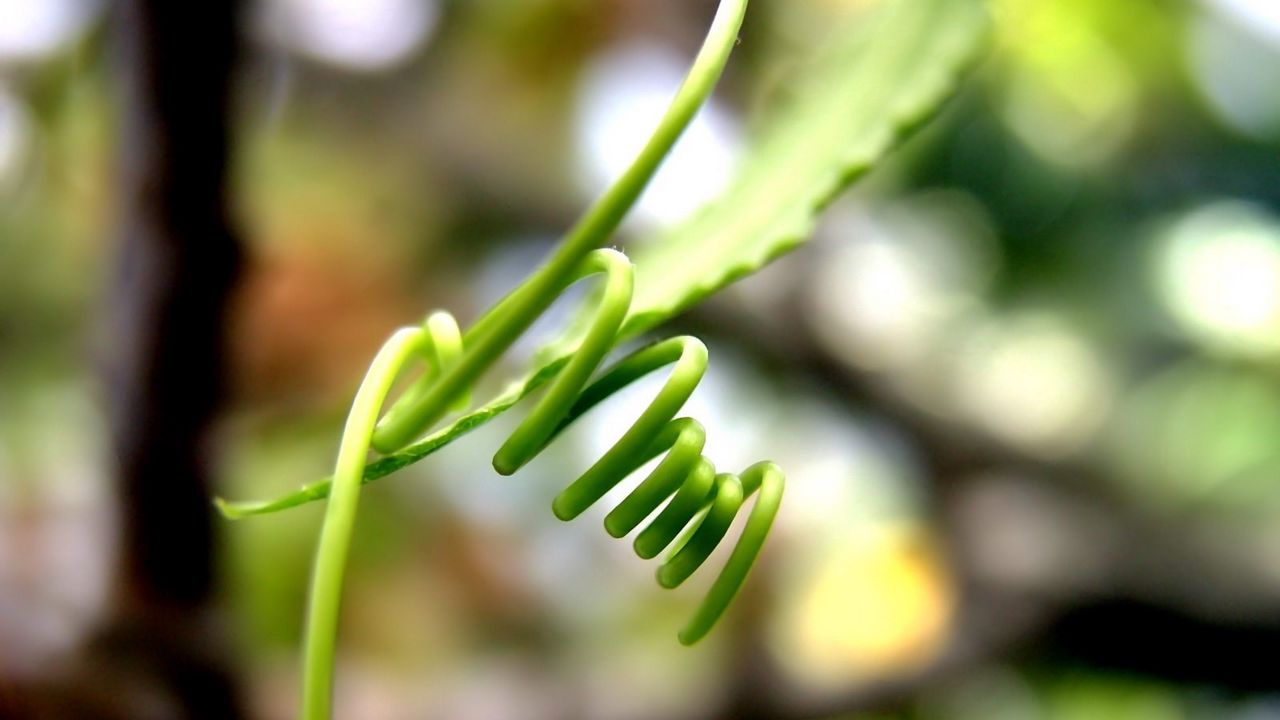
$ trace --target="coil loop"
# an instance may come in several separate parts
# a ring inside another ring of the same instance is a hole
[[[676,416],[703,377],[709,359],[705,345],[693,336],[674,337],[642,347],[609,367],[588,384],[616,339],[631,302],[634,268],[622,253],[604,248],[589,253],[556,293],[591,275],[604,274],[604,287],[583,340],[537,404],[495,454],[492,465],[499,474],[511,475],[541,452],[557,435],[590,409],[638,379],[670,365],[667,382],[633,424],[605,454],[553,500],[552,510],[561,521],[574,519],[646,463],[665,454],[655,468],[605,519],[606,532],[619,539],[636,529],[646,518],[663,508],[635,538],[634,550],[646,560],[671,547],[670,557],[657,569],[657,580],[665,589],[679,586],[701,566],[726,535],[736,515],[751,495],[759,494],[736,546],[694,615],[677,636],[683,644],[692,644],[706,635],[726,609],[751,569],[777,513],[784,487],[783,472],[772,462],[755,463],[740,474],[720,473],[702,453],[706,437],[703,425],[690,418]],[[377,424],[367,445],[382,453],[393,453],[426,429],[417,410],[464,354],[464,340],[455,320],[446,312],[436,311],[418,328],[405,328],[387,342],[404,348],[392,376],[416,356],[427,368]],[[485,317],[468,336],[483,336]],[[452,399],[452,409],[465,409],[465,400]],[[504,303],[498,304],[493,314],[502,313]]]
[[[646,462],[667,453],[654,471],[608,517],[605,528],[615,536],[624,535],[668,502],[636,539],[636,551],[647,558],[672,545],[674,553],[658,570],[658,582],[667,588],[680,584],[703,563],[724,536],[747,497],[759,494],[737,545],[700,606],[678,637],[688,645],[707,634],[744,582],[777,512],[785,481],[773,463],[756,463],[739,475],[718,473],[702,453],[706,433],[693,419],[675,417],[705,372],[707,349],[696,338],[680,337],[653,344],[628,356],[587,384],[617,340],[632,300],[633,266],[620,252],[596,249],[614,232],[719,79],[742,22],[748,0],[721,0],[701,49],[654,132],[626,170],[583,215],[539,269],[463,334],[449,313],[433,312],[420,327],[397,330],[378,351],[355,397],[345,425],[332,482],[304,487],[298,495],[302,501],[327,494],[329,499],[313,565],[304,648],[303,715],[308,720],[329,718],[332,702],[332,679],[342,580],[370,448],[386,454],[403,448],[452,409],[465,408],[468,389],[569,286],[587,276],[604,274],[604,286],[587,328],[573,354],[538,371],[554,377],[543,398],[494,456],[494,468],[510,475],[542,450],[565,426],[612,393],[662,366],[673,365],[666,384],[636,422],[604,456],[554,500],[553,509],[561,519],[574,518]],[[425,361],[426,371],[378,420],[396,377],[415,358]],[[291,506],[293,499],[256,505],[257,512]]]

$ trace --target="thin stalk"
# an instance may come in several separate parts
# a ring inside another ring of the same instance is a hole
[[[667,154],[712,91],[734,47],[748,0],[722,0],[701,48],[668,110],[638,156],[625,171],[577,222],[543,266],[523,284],[464,334],[465,354],[459,363],[443,374],[432,390],[376,428],[373,443],[378,452],[389,453],[405,445],[444,414],[452,401],[475,381],[552,303],[588,252],[603,245],[641,194]]]
[[[302,704],[304,720],[328,720],[331,711],[333,669],[342,584],[358,505],[360,487],[370,441],[383,403],[399,371],[419,349],[423,330],[407,328],[396,332],[380,349],[357,392],[345,425],[316,554],[311,584],[305,633],[303,695]]]
[[[518,337],[544,312],[573,278],[587,254],[604,243],[639,197],[666,155],[715,87],[736,40],[748,0],[722,0],[704,43],[669,108],[638,156],[624,173],[580,219],[540,269],[478,321],[463,337],[464,351],[460,359],[441,370],[432,387],[395,406],[380,425],[377,417],[399,371],[422,346],[424,330],[401,329],[380,349],[356,395],[343,434],[314,564],[304,642],[303,719],[327,720],[331,713],[333,671],[342,582],[358,505],[359,491],[370,447],[385,453],[402,447],[438,419]]]

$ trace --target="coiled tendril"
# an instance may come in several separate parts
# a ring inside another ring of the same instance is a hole
[[[707,434],[695,419],[676,416],[703,377],[708,361],[706,345],[691,336],[674,337],[645,346],[612,365],[587,384],[616,339],[632,297],[633,266],[621,252],[604,249],[591,251],[557,293],[586,276],[604,274],[604,290],[582,344],[558,373],[543,397],[494,455],[493,466],[498,473],[509,476],[542,451],[560,432],[593,407],[636,380],[669,365],[669,378],[653,400],[610,450],[552,501],[553,513],[562,520],[572,520],[647,462],[665,453],[658,465],[605,519],[605,530],[616,538],[631,532],[662,506],[661,512],[635,537],[634,549],[641,558],[652,558],[671,545],[675,550],[657,571],[658,584],[671,589],[681,584],[698,569],[722,540],[746,499],[759,492],[736,547],[695,613],[677,637],[685,645],[698,641],[713,627],[743,583],[764,542],[780,504],[784,485],[783,472],[772,462],[755,463],[740,474],[718,473],[702,452]],[[382,346],[358,391],[344,431],[318,552],[308,624],[307,683],[327,685],[331,673],[340,584],[368,449],[389,453],[405,444],[406,430],[421,418],[423,402],[466,357],[466,342],[451,314],[437,310],[420,327],[400,329]],[[415,358],[425,361],[426,371],[389,410],[379,423],[377,419],[394,379]],[[471,331],[483,337],[483,321]],[[439,393],[452,401],[453,393]]]
[[[500,474],[511,475],[544,449],[565,428],[591,408],[640,377],[670,365],[668,380],[651,403],[609,451],[554,499],[553,512],[564,521],[578,516],[641,466],[666,453],[654,470],[606,517],[605,528],[613,537],[625,536],[658,510],[655,519],[637,534],[633,547],[642,558],[651,558],[670,546],[674,551],[656,572],[660,585],[675,588],[699,568],[726,534],[745,500],[759,493],[739,540],[692,618],[678,635],[683,644],[694,644],[712,628],[744,581],[776,516],[783,491],[783,474],[773,462],[756,463],[739,474],[721,473],[702,454],[706,432],[695,419],[676,417],[707,369],[707,350],[699,340],[685,335],[641,347],[590,380],[618,339],[632,301],[634,267],[619,251],[598,248],[618,225],[720,76],[745,12],[746,0],[723,0],[703,46],[665,116],[631,166],[587,212],[543,266],[463,333],[450,313],[434,311],[420,327],[398,329],[379,350],[354,398],[343,432],[313,570],[305,635],[303,714],[307,720],[322,720],[330,715],[334,654],[342,581],[370,448],[386,455],[407,446],[451,410],[466,409],[468,389],[568,287],[585,278],[602,274],[604,283],[578,346],[561,364],[540,401],[495,454],[492,465]],[[381,415],[397,375],[418,359],[426,365],[422,375]],[[304,487],[303,500],[324,496],[324,486]]]
[[[606,284],[583,344],[557,376],[545,395],[494,455],[493,466],[498,473],[509,476],[542,451],[561,431],[602,401],[638,379],[664,367],[672,366],[666,383],[636,421],[603,456],[553,500],[553,513],[562,520],[574,519],[647,462],[665,453],[661,462],[605,519],[605,528],[613,537],[624,537],[666,502],[666,506],[634,539],[637,555],[649,559],[674,543],[683,528],[690,532],[657,572],[661,586],[675,588],[700,567],[727,532],[740,507],[753,493],[761,492],[730,559],[696,613],[678,636],[685,645],[698,641],[711,629],[745,578],[768,532],[782,495],[783,475],[770,461],[754,464],[740,475],[720,473],[702,453],[706,437],[703,425],[690,418],[676,416],[703,377],[709,359],[704,343],[690,336],[673,337],[641,348],[612,365],[587,386],[587,382],[613,344],[630,304],[633,285],[633,266],[620,252],[603,249],[591,252],[565,287],[592,274],[604,274]],[[419,393],[432,386],[433,378],[457,360],[462,344],[456,323],[448,313],[434,312],[421,328],[402,331],[404,340],[393,339],[387,346],[399,365],[416,355],[427,361],[430,371],[391,409],[372,434],[372,446],[388,453],[399,446],[398,422],[403,422]],[[402,343],[412,351],[406,356],[394,349]]]

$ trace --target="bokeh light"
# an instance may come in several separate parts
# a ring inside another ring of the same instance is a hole
[[[1274,440],[1280,432],[1280,391],[1264,376],[1195,361],[1178,364],[1145,380],[1121,400],[1108,445],[1110,460],[1131,491],[1147,498],[1149,504],[1172,508],[1203,507],[1216,511],[1231,510],[1264,516],[1280,502],[1280,490],[1273,481],[1280,471],[1280,448]]]
[[[818,560],[803,579],[793,584],[794,592],[784,607],[775,641],[790,671],[810,687],[830,689],[849,682],[849,678],[866,678],[915,670],[934,658],[947,638],[954,602],[954,591],[942,560],[929,537],[917,527],[885,525],[846,533],[818,552]]]
[[[814,328],[832,350],[858,367],[879,370],[909,366],[931,350],[957,319],[977,306],[994,270],[992,239],[980,209],[964,194],[939,192],[905,199],[871,213],[847,207],[834,210],[826,226],[830,237],[827,252],[807,295],[814,312]]]
[[[1015,135],[1043,159],[1068,167],[1090,167],[1107,161],[1128,141],[1136,122],[1138,107],[1137,85],[1131,71],[1110,43],[1086,22],[1089,15],[1077,11],[1075,4],[1066,1],[1002,0],[993,7],[1001,18],[1001,39],[1021,60],[1010,67],[1002,115]]]
[[[1229,127],[1248,136],[1260,139],[1280,137],[1280,99],[1276,98],[1269,74],[1258,69],[1280,66],[1280,31],[1266,28],[1265,21],[1272,3],[1221,2],[1239,13],[1200,13],[1192,22],[1187,38],[1190,72],[1213,112]],[[1249,7],[1264,8],[1250,11]]]
[[[683,78],[687,58],[665,47],[649,44],[614,47],[588,65],[580,87],[576,112],[578,161],[586,198],[593,198],[624,172],[656,126]],[[735,119],[714,97],[698,113],[632,211],[632,218],[646,228],[666,226],[680,219],[719,194],[728,183],[741,142]]]
[[[19,62],[32,62],[47,58],[80,35],[98,13],[102,4],[101,0],[0,0],[0,64]]]
[[[972,329],[962,352],[956,384],[959,405],[967,417],[992,435],[1037,456],[1058,457],[1079,449],[1091,438],[1104,419],[1110,402],[1111,383],[1101,356],[1079,333],[1050,313],[1028,312],[1009,317],[993,318],[986,326]]]
[[[264,0],[261,6],[260,23],[264,31],[277,42],[302,55],[348,70],[373,71],[389,69],[405,62],[427,42],[434,30],[439,14],[438,0]]]
[[[1224,14],[1231,16],[1242,24],[1247,26],[1254,31],[1267,37],[1272,44],[1280,44],[1280,6],[1270,2],[1259,2],[1255,0],[1206,0],[1206,4],[1219,10]]]
[[[1204,205],[1172,221],[1160,235],[1155,266],[1157,286],[1162,302],[1183,331],[1209,348],[1247,355],[1273,355],[1280,351],[1280,224],[1270,213],[1241,202],[1223,201]]]

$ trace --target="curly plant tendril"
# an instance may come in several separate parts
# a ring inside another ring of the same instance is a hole
[[[639,379],[667,366],[671,368],[666,383],[632,425],[597,462],[555,498],[551,507],[558,518],[571,521],[642,466],[665,452],[663,460],[605,519],[605,528],[613,537],[624,537],[661,508],[652,522],[638,534],[633,544],[638,555],[648,560],[670,546],[674,551],[656,573],[660,585],[676,588],[702,564],[726,534],[741,505],[759,491],[759,496],[734,551],[694,616],[678,636],[682,643],[693,644],[712,628],[744,580],[763,543],[780,503],[784,479],[776,464],[759,462],[739,475],[718,473],[702,452],[707,434],[697,420],[676,417],[703,377],[709,359],[705,345],[694,337],[680,336],[656,342],[631,353],[587,383],[609,351],[632,299],[634,266],[618,251],[601,249],[590,252],[576,271],[557,290],[558,295],[578,281],[596,274],[604,276],[603,293],[595,306],[585,340],[532,410],[494,455],[493,464],[498,473],[510,476],[550,444],[558,434],[605,399]],[[342,447],[355,447],[357,459],[367,452],[375,423],[388,387],[411,360],[422,358],[428,371],[401,399],[407,401],[459,358],[457,325],[447,313],[436,311],[421,328],[406,328],[395,333],[379,352],[352,408],[364,417],[349,420]],[[345,454],[341,453],[329,504],[352,501],[339,493],[339,485],[359,488],[359,481],[340,483]],[[398,401],[381,422],[392,421],[400,405]],[[342,517],[333,526],[345,533]]]
[[[772,103],[761,115],[749,149],[725,193],[639,250],[635,266],[616,252],[600,250],[719,78],[741,22],[747,0],[722,0],[702,49],[661,123],[631,166],[582,217],[545,264],[463,334],[448,313],[433,313],[421,328],[401,329],[381,348],[354,402],[334,475],[267,500],[214,503],[228,519],[268,513],[331,498],[316,558],[307,624],[304,708],[309,720],[328,716],[341,584],[360,486],[422,460],[542,390],[546,396],[496,454],[493,465],[504,474],[516,471],[583,413],[638,377],[667,367],[667,383],[617,444],[553,502],[557,517],[574,518],[637,468],[662,456],[655,469],[605,520],[607,532],[621,537],[653,517],[635,539],[637,553],[650,558],[670,546],[672,554],[657,572],[660,585],[677,586],[704,562],[748,497],[758,496],[738,542],[680,639],[690,644],[709,631],[745,579],[777,512],[784,482],[776,465],[758,462],[737,476],[718,473],[703,455],[704,430],[695,420],[675,417],[706,369],[706,349],[694,338],[672,338],[639,350],[591,379],[612,346],[647,331],[806,240],[821,209],[943,104],[983,44],[988,22],[982,4],[967,0],[894,0],[831,30],[828,41],[815,46],[788,84],[785,102]],[[564,338],[538,352],[529,371],[490,399],[471,407],[466,397],[474,383],[569,285],[588,276],[599,276],[603,286]],[[407,364],[421,360],[426,370],[379,420],[391,384]],[[382,456],[367,460],[372,447]]]
[[[737,37],[747,0],[722,0],[703,45],[663,119],[629,168],[582,217],[543,266],[463,333],[449,313],[434,311],[421,326],[397,330],[377,353],[355,397],[345,425],[332,481],[310,486],[282,502],[218,505],[230,517],[276,510],[328,495],[328,500],[313,567],[304,640],[303,718],[317,720],[330,717],[335,648],[343,578],[370,449],[388,455],[413,442],[451,410],[465,410],[470,387],[569,286],[590,276],[604,276],[586,328],[571,355],[530,379],[524,390],[549,382],[543,397],[493,457],[496,471],[509,476],[544,449],[565,427],[600,402],[638,378],[670,365],[668,381],[644,412],[607,453],[553,501],[553,512],[563,520],[573,519],[644,464],[666,453],[651,474],[605,519],[607,532],[623,537],[656,512],[656,518],[635,537],[635,550],[646,559],[671,546],[673,552],[656,573],[662,587],[676,587],[700,567],[727,533],[737,513],[751,496],[758,495],[735,548],[679,638],[685,645],[698,641],[715,625],[748,575],[778,510],[785,480],[775,464],[759,462],[739,474],[719,473],[702,454],[706,432],[696,420],[675,417],[703,376],[707,362],[706,346],[692,337],[671,338],[637,350],[590,380],[617,341],[632,302],[635,268],[621,252],[598,249],[617,227],[718,80]],[[422,375],[382,414],[388,395],[399,373],[418,360],[426,367]],[[487,405],[499,412],[520,399],[514,396]]]

